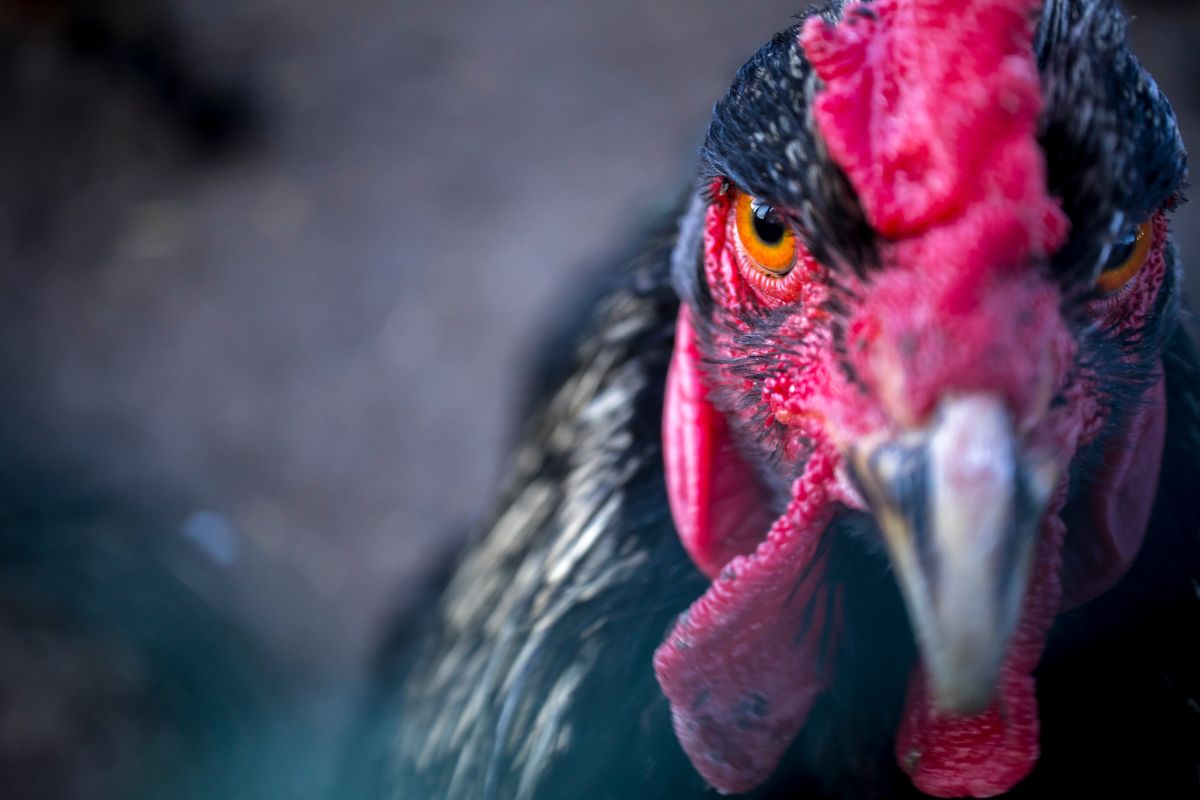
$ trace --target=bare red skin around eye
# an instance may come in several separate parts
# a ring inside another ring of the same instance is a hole
[[[713,206],[713,220],[726,219],[724,236],[728,244],[725,248],[728,257],[735,263],[741,280],[753,295],[757,304],[770,308],[796,303],[812,306],[820,300],[812,293],[820,289],[822,282],[822,268],[798,239],[794,239],[795,256],[791,269],[784,275],[770,273],[757,264],[746,243],[742,241],[737,218],[739,211],[737,190],[730,190],[717,198]]]

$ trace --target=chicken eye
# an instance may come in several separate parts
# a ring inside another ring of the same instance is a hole
[[[1112,294],[1119,290],[1137,275],[1147,260],[1153,238],[1153,229],[1152,222],[1146,221],[1124,239],[1113,245],[1108,258],[1097,280],[1097,288],[1104,295]]]
[[[770,206],[747,194],[738,193],[735,210],[736,228],[741,249],[754,265],[769,275],[779,277],[786,275],[796,263],[797,247],[794,233]]]

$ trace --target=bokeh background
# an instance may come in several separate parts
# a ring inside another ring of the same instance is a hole
[[[6,440],[103,479],[118,491],[171,498],[162,529],[221,566],[232,585],[207,599],[239,620],[285,661],[323,707],[332,741],[387,616],[402,610],[483,515],[505,462],[530,365],[588,277],[687,182],[707,115],[739,64],[799,9],[796,0],[730,4],[713,0],[512,2],[373,0],[0,0],[0,428]],[[1200,144],[1200,3],[1135,2],[1134,45],[1173,101],[1195,151]],[[1175,216],[1184,257],[1200,256],[1200,215],[1192,205]]]

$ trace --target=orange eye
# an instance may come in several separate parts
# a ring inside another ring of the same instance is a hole
[[[1137,275],[1147,260],[1153,239],[1153,221],[1147,221],[1138,227],[1136,232],[1114,245],[1107,262],[1097,281],[1097,286],[1101,293],[1107,295],[1112,294],[1119,290]]]
[[[736,201],[735,212],[736,228],[741,248],[750,261],[768,275],[779,277],[786,275],[796,263],[797,246],[794,234],[785,222],[767,205],[747,194],[739,193]]]

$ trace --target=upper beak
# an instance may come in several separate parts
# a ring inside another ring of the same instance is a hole
[[[944,399],[928,429],[854,448],[850,460],[856,478],[882,530],[938,706],[945,711],[962,715],[982,711],[991,701],[1008,644],[1017,625],[1029,575],[1034,540],[1057,475],[1051,462],[1034,462],[1017,442],[1011,417],[1000,398],[982,393]]]

